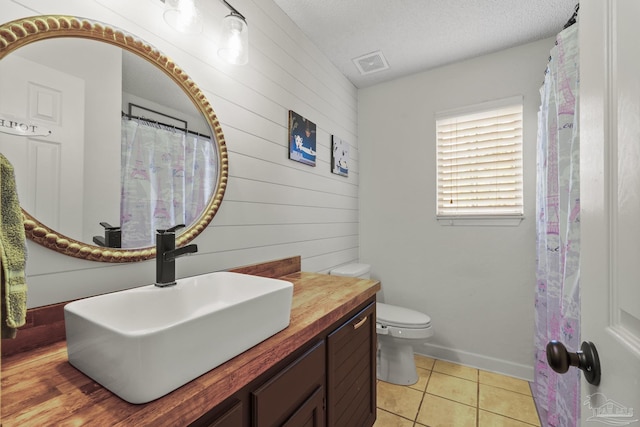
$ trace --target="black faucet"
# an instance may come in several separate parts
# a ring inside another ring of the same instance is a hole
[[[121,246],[121,228],[118,226],[112,226],[106,222],[100,222],[100,225],[104,227],[105,231],[104,237],[102,236],[93,236],[93,240],[97,245],[105,247],[120,248]]]
[[[159,287],[164,287],[171,286],[176,284],[175,275],[175,259],[181,256],[197,252],[197,245],[193,244],[175,249],[175,231],[185,226],[184,224],[180,224],[165,230],[157,230],[156,239],[156,281],[155,285]]]

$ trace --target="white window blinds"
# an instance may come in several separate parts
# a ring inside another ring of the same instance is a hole
[[[481,111],[436,117],[437,143],[437,217],[446,217],[523,216],[522,122],[522,99],[518,98],[520,102],[490,109]]]

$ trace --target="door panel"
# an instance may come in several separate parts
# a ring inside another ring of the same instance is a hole
[[[83,216],[84,120],[84,80],[23,58],[14,53],[4,58],[0,63],[0,116],[33,125],[41,126],[51,131],[50,136],[34,137],[16,136],[0,133],[0,151],[13,163],[20,202],[29,213],[51,228],[64,231],[72,236],[82,236]]]
[[[601,383],[598,387],[582,381],[582,426],[595,421],[623,425],[638,421],[640,408],[640,133],[640,49],[637,42],[640,38],[640,27],[637,20],[640,15],[640,3],[632,0],[599,0],[580,3],[580,53],[581,201],[581,314],[582,340],[593,342],[597,347],[602,367]]]

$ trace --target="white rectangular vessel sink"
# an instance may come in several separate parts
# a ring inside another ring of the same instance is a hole
[[[84,299],[67,304],[64,309],[69,363],[126,401],[137,404],[149,402],[170,392],[225,362],[285,328],[289,325],[293,290],[292,282],[229,272],[217,272],[178,280],[176,285],[163,288],[150,285]]]

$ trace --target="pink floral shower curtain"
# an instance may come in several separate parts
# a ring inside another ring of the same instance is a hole
[[[534,395],[540,413],[542,426],[578,426],[580,410],[580,370],[572,369],[561,375],[556,373],[547,364],[545,348],[548,342],[555,339],[564,343],[571,352],[579,349],[580,337],[579,264],[580,258],[579,195],[578,62],[578,25],[574,25],[562,31],[556,38],[556,45],[552,50],[541,94],[541,105],[538,118],[537,215],[537,283],[535,305],[535,335],[536,357]]]
[[[188,225],[196,220],[206,207],[216,181],[217,171],[216,158],[212,142],[208,138],[164,128],[141,120],[131,120],[123,118],[122,125],[121,214],[122,248],[137,248],[155,245],[155,234],[157,229],[165,229],[178,224]]]

